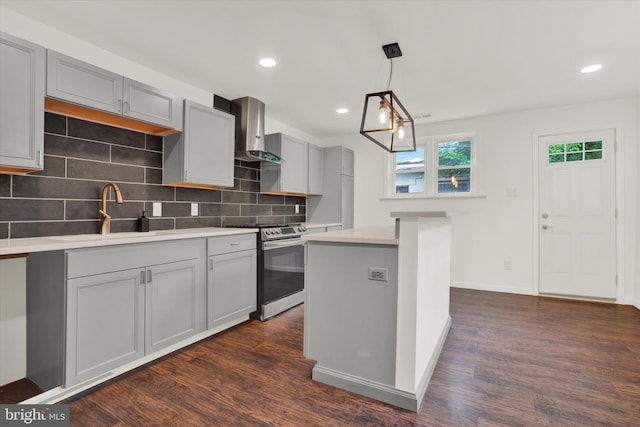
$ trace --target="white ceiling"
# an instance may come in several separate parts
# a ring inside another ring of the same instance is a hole
[[[140,1],[0,0],[3,6],[165,74],[230,99],[249,95],[265,101],[270,117],[320,138],[358,133],[365,93],[385,90],[390,66],[380,46],[398,41],[404,56],[395,60],[391,87],[414,117],[430,112],[433,117],[416,123],[445,120],[540,107],[584,102],[640,94],[640,1],[481,1],[262,0]],[[595,62],[605,65],[602,71],[588,75],[579,74],[579,68]],[[265,55],[278,59],[278,67],[264,70],[256,62]],[[340,106],[349,107],[350,113],[342,117],[334,112]]]

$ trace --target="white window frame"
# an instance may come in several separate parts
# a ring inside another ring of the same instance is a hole
[[[478,197],[478,179],[477,150],[478,140],[475,132],[460,133],[416,138],[416,147],[424,147],[425,158],[424,164],[425,168],[424,173],[425,179],[424,192],[404,193],[396,193],[396,157],[394,153],[386,153],[385,157],[386,167],[386,171],[384,183],[384,198],[391,199],[452,198],[459,198]],[[438,144],[444,142],[463,141],[465,140],[471,140],[471,161],[469,166],[470,170],[470,192],[465,192],[437,193],[438,181]]]

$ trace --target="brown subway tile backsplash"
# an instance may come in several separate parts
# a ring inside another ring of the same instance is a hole
[[[86,121],[69,117],[68,120],[68,136],[72,136],[85,139],[139,148],[145,149],[145,134],[138,132]]]
[[[61,135],[66,135],[66,131],[67,117],[53,113],[45,112],[45,118],[44,129],[45,133],[49,133]]]
[[[0,174],[0,197],[9,197],[10,195],[11,181],[11,177],[10,175],[6,175]]]
[[[110,145],[97,142],[74,138],[70,138],[57,135],[45,134],[44,142],[45,146],[45,153],[49,155],[53,155],[102,161],[106,162],[110,162]]]
[[[9,221],[18,217],[22,220],[64,220],[64,201],[60,200],[41,200],[19,199],[8,199],[1,202],[0,207],[0,221]]]
[[[144,168],[124,165],[74,159],[67,159],[67,178],[95,179],[106,181],[131,182],[145,183],[145,173]]]
[[[199,227],[216,227],[239,224],[301,222],[305,221],[305,197],[259,194],[260,164],[235,160],[234,187],[229,189],[205,189],[162,186],[162,138],[46,112],[45,117],[45,166],[43,171],[27,175],[0,175],[0,239],[94,233],[99,233],[99,214],[101,194],[104,184],[109,181],[117,183],[124,199],[124,204],[116,204],[113,199],[113,191],[109,191],[107,209],[112,218],[111,232],[124,232],[135,231],[137,217],[145,210],[150,218],[150,230],[164,230]],[[162,217],[151,217],[153,202],[162,203]],[[198,203],[199,216],[191,217],[191,203]],[[295,214],[295,204],[300,205],[300,214]]]

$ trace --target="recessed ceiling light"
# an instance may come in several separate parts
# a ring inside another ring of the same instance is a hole
[[[350,109],[343,107],[336,109],[336,113],[341,114],[346,114],[350,111],[348,110]]]
[[[263,66],[261,67],[270,68],[275,67],[277,63],[275,59],[271,58],[268,58],[264,57],[266,58],[261,58],[259,61],[259,65]]]
[[[583,67],[580,71],[580,72],[585,74],[588,73],[592,73],[600,70],[603,66],[600,64],[593,64]]]

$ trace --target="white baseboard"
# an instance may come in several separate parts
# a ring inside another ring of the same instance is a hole
[[[312,379],[319,382],[349,391],[416,412],[420,410],[421,405],[429,383],[443,347],[451,325],[451,317],[448,317],[446,322],[441,332],[435,351],[431,356],[415,392],[410,392],[402,390],[390,385],[384,384],[346,373],[327,368],[316,364],[312,371]]]
[[[192,344],[216,334],[249,319],[249,315],[246,315],[219,326],[199,333],[180,342],[164,348],[153,353],[103,374],[87,381],[68,388],[58,387],[44,392],[22,402],[24,404],[51,404],[59,402],[131,370]]]
[[[451,287],[484,291],[499,292],[516,294],[529,295],[538,295],[533,289],[527,287],[515,286],[504,286],[492,284],[484,283],[467,282],[459,281],[451,281]]]

